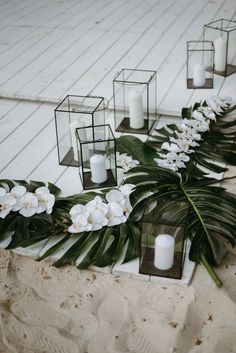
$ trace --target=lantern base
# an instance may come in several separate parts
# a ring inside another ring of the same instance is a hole
[[[126,117],[121,121],[121,122],[119,126],[117,127],[116,131],[119,132],[125,132],[137,134],[148,134],[150,133],[153,126],[155,122],[155,120],[150,120],[149,125],[151,127],[148,127],[148,120],[146,119],[144,119],[144,127],[140,129],[135,129],[130,127],[130,118]]]
[[[74,155],[73,148],[71,147],[65,156],[59,164],[62,165],[67,166],[78,167],[80,166],[80,162],[75,160],[74,157]]]
[[[171,278],[177,279],[181,279],[182,275],[182,270],[180,270],[182,267],[182,256],[181,252],[175,252],[174,259],[174,263],[172,267],[170,269],[166,270],[161,270],[154,266],[154,248],[146,248],[143,258],[143,259],[140,265],[139,272],[143,274],[153,275],[155,276]]]
[[[227,64],[226,69],[225,71],[219,71],[213,70],[214,74],[219,75],[225,77],[229,76],[235,73],[236,73],[236,66],[234,65]],[[206,68],[206,71],[212,72],[212,68]]]
[[[113,174],[111,169],[107,169],[107,180],[103,183],[96,183],[92,182],[91,178],[92,176],[91,172],[85,172],[83,175],[83,186],[84,190],[91,189],[101,188],[115,186],[117,185],[116,180]]]
[[[211,78],[205,80],[205,84],[202,86],[195,86],[193,83],[193,79],[187,79],[187,88],[190,89],[209,89],[213,88],[213,79]]]

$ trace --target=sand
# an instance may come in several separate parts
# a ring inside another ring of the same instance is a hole
[[[33,352],[48,353],[127,353],[168,353],[172,352],[185,353],[231,353],[236,352],[236,292],[235,287],[236,275],[235,258],[231,255],[218,271],[224,282],[224,288],[217,289],[202,266],[198,266],[192,283],[189,287],[183,287],[176,285],[165,285],[106,274],[98,273],[86,270],[80,271],[70,265],[60,269],[53,268],[47,261],[39,263],[30,258],[17,255],[9,251],[0,251],[0,266],[0,353],[10,352],[29,353]]]

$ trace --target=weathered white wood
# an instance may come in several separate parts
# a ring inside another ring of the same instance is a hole
[[[96,94],[106,96],[109,100],[112,96],[112,80],[116,72],[124,67],[154,69],[158,70],[158,95],[159,109],[166,113],[170,112],[177,113],[183,105],[189,104],[195,99],[201,99],[202,95],[223,91],[229,92],[235,81],[235,75],[224,79],[216,77],[214,90],[187,90],[185,66],[186,54],[186,41],[200,38],[204,24],[219,17],[235,18],[235,0],[217,1],[170,0],[126,1],[122,0],[118,2],[102,0],[76,1],[29,1],[19,2],[11,0],[12,7],[7,6],[1,24],[4,28],[0,34],[0,95],[4,96],[56,101],[67,93]],[[235,99],[236,93],[231,93]]]

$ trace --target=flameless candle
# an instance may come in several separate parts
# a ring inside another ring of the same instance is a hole
[[[78,161],[77,141],[76,133],[76,129],[82,127],[84,127],[84,123],[76,120],[71,123],[70,124],[70,128],[71,142],[74,154],[74,160],[77,161]],[[87,145],[83,145],[83,160],[86,161],[89,159],[89,152],[88,147]],[[83,141],[87,141],[86,131],[83,129],[81,130],[80,131],[80,137]]]
[[[92,174],[91,178],[92,182],[97,183],[102,183],[106,181],[107,179],[107,173],[105,161],[106,161],[104,156],[99,154],[95,154],[90,158],[91,176]]]
[[[155,239],[155,252],[154,263],[155,267],[156,267],[161,270],[166,270],[170,269],[173,265],[174,257],[174,252],[175,242],[174,238],[170,235],[166,234],[159,234]]]
[[[214,41],[215,53],[215,71],[223,72],[226,68],[226,58],[227,42],[226,40],[220,37]]]
[[[205,70],[204,65],[200,64],[195,64],[193,68],[193,85],[197,87],[201,87],[205,85]]]
[[[142,97],[141,93],[140,93],[136,91],[131,91],[129,94],[128,98],[129,106],[130,126],[131,128],[136,129],[140,129],[144,127],[144,121],[143,106]]]

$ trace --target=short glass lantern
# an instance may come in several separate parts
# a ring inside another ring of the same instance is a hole
[[[55,118],[57,142],[59,164],[62,165],[77,167],[81,164],[78,158],[76,136],[75,134],[76,128],[86,126],[93,126],[96,124],[105,124],[105,117],[106,101],[104,97],[90,96],[85,96],[67,95],[59,105],[55,108]]]
[[[115,77],[113,81],[114,117],[115,115],[115,130],[119,132],[125,132],[139,134],[150,134],[151,130],[155,123],[157,118],[156,102],[157,96],[156,71],[132,69],[122,69]]]
[[[117,176],[116,153],[116,141],[109,124],[97,125],[89,127],[76,128],[77,142],[78,158],[81,162],[81,165],[79,169],[79,173],[84,190],[91,189],[109,187],[117,185]]]
[[[139,272],[145,274],[170,278],[181,279],[186,251],[186,240],[187,236],[186,231],[186,221],[188,213],[188,204],[185,202],[171,202],[165,198],[158,200],[158,207],[153,208],[153,202],[146,205],[143,217],[142,216],[141,235],[141,242],[139,268]],[[176,219],[176,214],[178,214],[178,219]]]
[[[225,77],[230,75],[236,73],[236,50],[235,52],[236,44],[236,21],[233,21],[225,19],[220,19],[204,25],[204,40],[210,40],[214,42],[215,53],[214,62],[214,73]]]
[[[214,47],[212,41],[188,41],[187,44],[187,88],[192,89],[208,89],[213,88],[213,76],[214,54]]]

